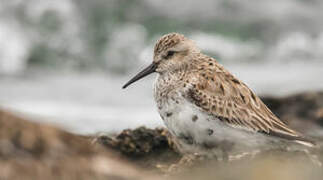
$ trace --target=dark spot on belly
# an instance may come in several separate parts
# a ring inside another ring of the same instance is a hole
[[[192,137],[190,136],[189,136],[185,138],[185,142],[188,144],[192,145],[194,142]]]
[[[193,136],[183,134],[182,132],[178,137],[178,138],[182,140],[187,144],[188,144],[192,145],[194,142],[194,141],[192,137]]]
[[[218,145],[216,143],[208,142],[203,142],[202,145],[205,149],[209,149],[216,148]]]
[[[197,115],[193,115],[195,116],[192,116],[192,121],[195,122],[198,120],[198,116]]]
[[[212,135],[214,131],[211,129],[207,129],[207,132],[210,137]]]
[[[172,116],[173,113],[171,112],[167,112],[166,115],[168,117]]]

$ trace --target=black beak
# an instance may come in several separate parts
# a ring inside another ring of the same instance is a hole
[[[154,72],[155,72],[156,68],[157,68],[157,64],[153,62],[153,63],[146,68],[140,72],[130,80],[122,87],[123,89],[127,87],[131,84],[150,74]]]

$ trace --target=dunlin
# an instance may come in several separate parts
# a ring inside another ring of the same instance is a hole
[[[229,72],[213,58],[203,54],[193,41],[177,33],[170,33],[160,38],[157,42],[154,49],[154,55],[152,64],[139,73],[123,86],[125,88],[134,82],[152,73],[156,72],[158,75],[154,88],[154,96],[158,109],[160,115],[171,134],[175,137],[179,150],[184,153],[199,153],[206,150],[210,150],[224,147],[229,149],[234,147],[247,148],[253,148],[272,145],[276,142],[298,143],[307,146],[313,146],[314,142],[306,138],[300,133],[290,128],[271,112],[269,109],[253,91],[244,83],[238,79]]]

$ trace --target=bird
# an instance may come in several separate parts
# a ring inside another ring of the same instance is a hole
[[[154,50],[153,60],[151,64],[128,81],[123,87],[123,89],[142,78],[153,73],[158,73],[155,83],[153,92],[158,111],[163,121],[170,133],[174,138],[179,151],[185,154],[206,152],[210,152],[215,149],[221,149],[227,151],[253,149],[263,147],[272,146],[283,143],[290,144],[298,144],[305,147],[315,147],[315,142],[302,134],[291,128],[277,117],[246,84],[237,78],[226,69],[215,59],[202,53],[194,41],[178,33],[170,33],[161,37],[155,45]]]

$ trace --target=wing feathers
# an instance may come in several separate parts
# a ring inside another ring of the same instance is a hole
[[[187,90],[187,98],[193,103],[211,115],[212,115],[231,126],[238,127],[252,131],[256,131],[265,133],[269,135],[277,136],[286,139],[292,140],[307,141],[301,134],[289,128],[272,113],[267,107],[247,86],[224,69],[221,65],[215,64],[212,69],[211,69],[206,73],[201,70],[194,72],[200,74],[199,78],[189,78],[190,81],[194,81],[192,86]]]

